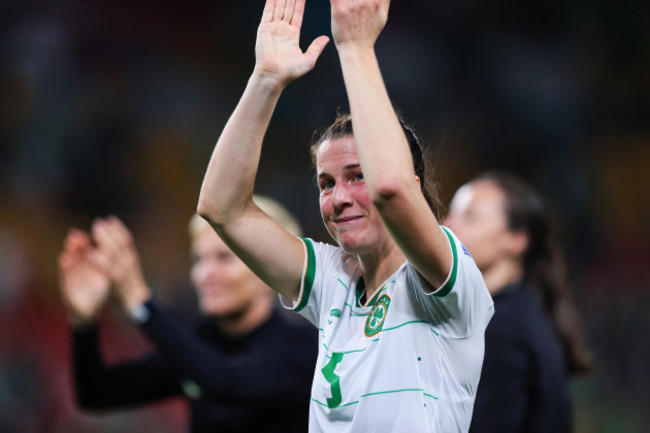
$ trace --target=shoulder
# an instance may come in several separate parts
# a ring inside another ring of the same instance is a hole
[[[484,289],[485,286],[483,277],[468,249],[465,247],[452,230],[444,226],[439,226],[446,235],[449,241],[453,260],[451,269],[446,281],[440,289],[438,296],[443,295],[447,292],[451,291],[456,284],[473,285],[477,285]]]
[[[283,333],[298,337],[314,338],[317,335],[315,327],[300,315],[285,310],[275,306],[274,315],[276,315],[275,328]]]
[[[545,321],[545,314],[541,305],[527,286],[523,284],[519,284],[508,288],[494,296],[495,310],[495,316],[493,320],[509,323],[519,323],[523,326],[539,325],[540,323]]]
[[[321,275],[337,274],[341,273],[354,275],[359,267],[359,265],[357,257],[344,252],[340,247],[321,242],[315,241],[309,238],[303,238],[302,240],[305,246],[307,260],[305,274],[308,279],[310,273],[317,273]]]
[[[297,314],[276,307],[273,314],[272,323],[272,337],[268,340],[272,340],[275,347],[282,347],[283,356],[289,353],[295,358],[293,362],[301,362],[307,359],[310,364],[315,361],[318,350],[318,332],[316,328],[304,318]]]
[[[313,258],[324,260],[344,261],[351,257],[350,255],[345,253],[340,247],[330,244],[324,242],[316,241],[310,238],[301,238],[302,241],[307,251],[308,258],[313,255]]]
[[[495,307],[495,313],[486,331],[486,338],[492,338],[496,337],[519,341],[526,346],[540,346],[557,345],[557,339],[550,320],[539,302],[535,297],[530,288],[521,284],[515,291],[502,293],[494,297]]]

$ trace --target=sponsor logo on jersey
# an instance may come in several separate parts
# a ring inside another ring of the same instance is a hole
[[[382,330],[388,311],[391,300],[388,295],[383,295],[378,300],[368,314],[364,331],[366,336],[370,337],[376,335]]]
[[[333,308],[335,309],[330,310],[330,315],[328,320],[328,324],[332,324],[334,320],[334,318],[339,318],[341,315],[341,310],[337,308]]]

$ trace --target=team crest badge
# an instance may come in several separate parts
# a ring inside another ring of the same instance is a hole
[[[382,295],[368,314],[364,330],[366,336],[370,337],[379,333],[383,327],[391,300],[388,295]]]

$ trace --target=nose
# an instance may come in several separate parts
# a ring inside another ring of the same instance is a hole
[[[332,194],[332,205],[335,209],[340,210],[351,205],[352,203],[351,195],[347,185],[344,183],[337,183],[334,187]]]

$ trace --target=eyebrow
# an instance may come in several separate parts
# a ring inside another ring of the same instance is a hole
[[[343,167],[343,170],[346,171],[353,170],[359,168],[360,168],[360,164],[356,163],[358,164],[350,164]],[[324,172],[318,174],[318,178],[327,177],[331,177],[331,175],[326,172]]]

